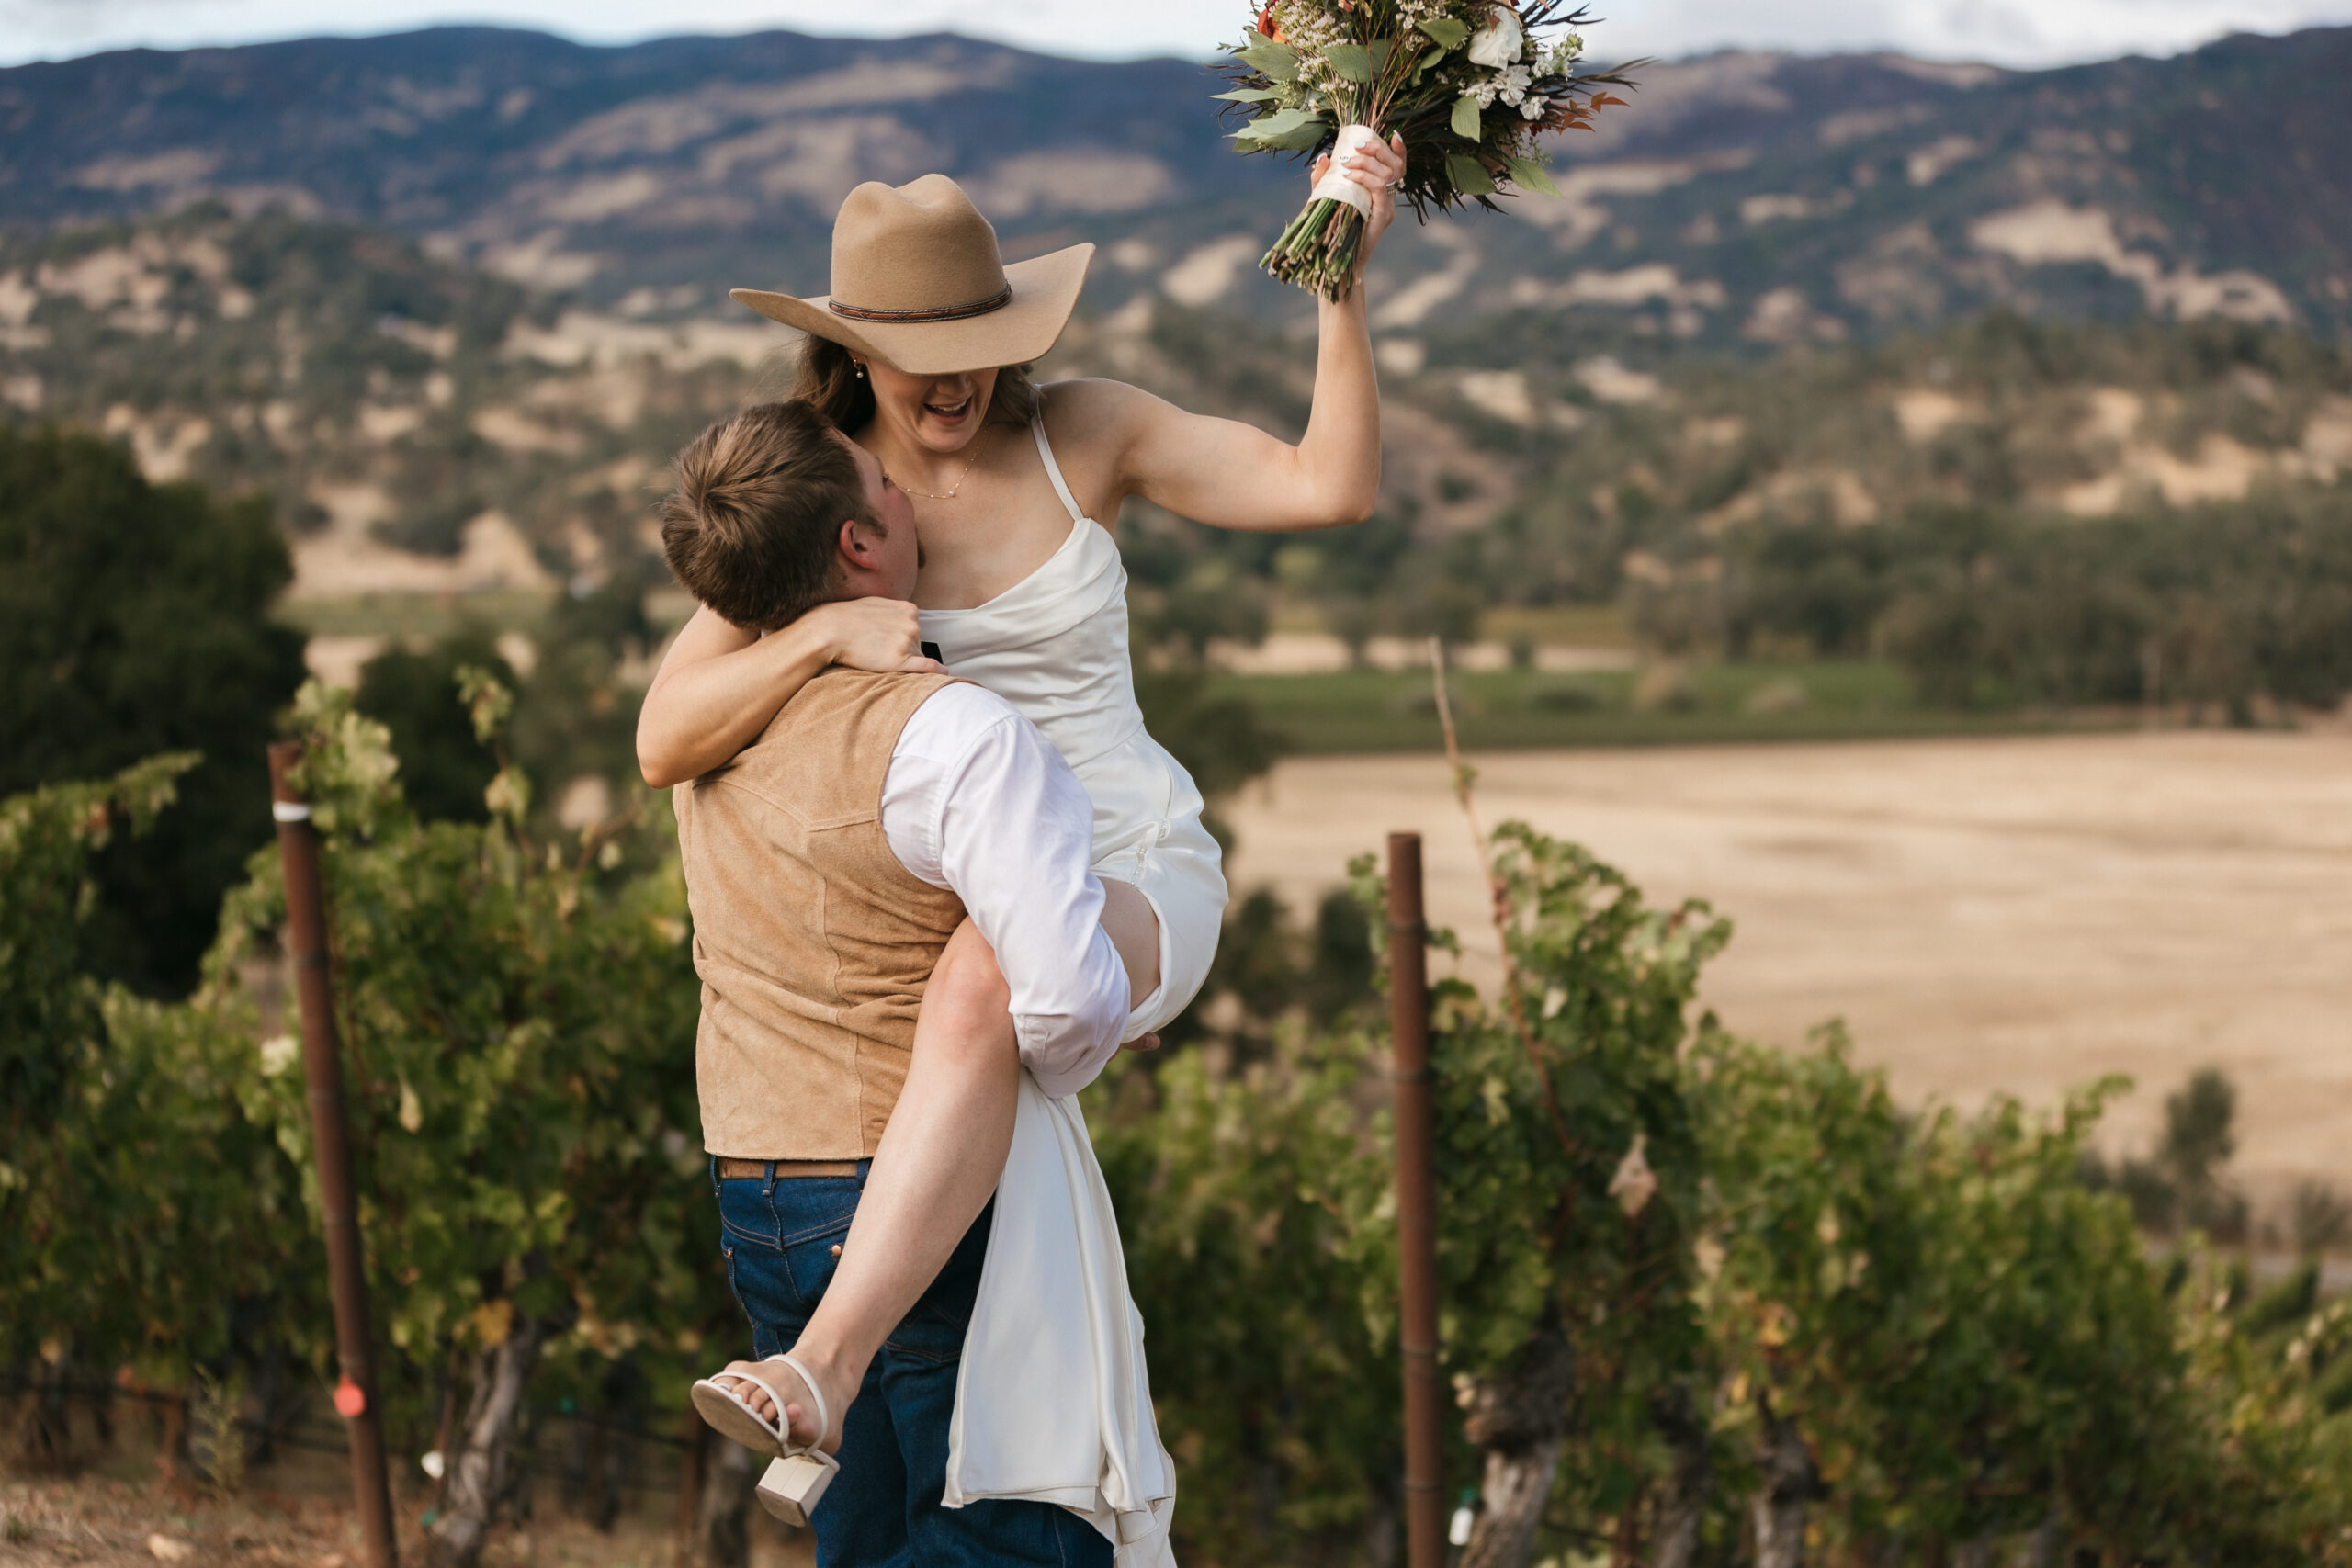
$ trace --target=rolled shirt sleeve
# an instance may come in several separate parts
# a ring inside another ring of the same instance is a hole
[[[1068,763],[1037,729],[1001,698],[974,684],[945,685],[912,714],[898,742],[885,784],[881,813],[884,832],[901,864],[925,883],[955,891],[993,952],[1009,988],[1020,1058],[1047,1095],[1058,1098],[1086,1087],[1117,1050],[1131,1002],[1125,967],[1101,922],[1105,895],[1091,863],[1091,804]]]

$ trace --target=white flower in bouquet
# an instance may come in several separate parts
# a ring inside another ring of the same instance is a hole
[[[1578,34],[1567,33],[1561,36],[1544,55],[1542,73],[1547,75],[1569,75],[1584,53],[1584,41]]]
[[[1233,88],[1216,96],[1245,108],[1249,122],[1235,136],[1242,152],[1330,152],[1341,160],[1365,137],[1400,143],[1407,162],[1396,199],[1419,213],[1473,204],[1494,210],[1498,195],[1559,192],[1545,173],[1544,135],[1590,126],[1595,112],[1623,102],[1601,88],[1632,85],[1623,72],[1579,73],[1584,41],[1576,29],[1589,18],[1578,0],[1251,0],[1253,14],[1231,71]],[[1261,260],[1264,271],[1338,301],[1352,289],[1371,204],[1335,168],[1324,174],[1306,204]]]
[[[1473,35],[1467,49],[1468,59],[1476,63],[1498,69],[1516,64],[1520,60],[1524,39],[1523,30],[1516,12],[1506,6],[1498,5],[1487,23]]]
[[[1519,110],[1522,118],[1532,120],[1541,118],[1548,107],[1548,100],[1541,95],[1532,93],[1533,67],[1521,63],[1516,63],[1498,70],[1494,76],[1469,88],[1468,93],[1483,110],[1498,99],[1506,106]]]

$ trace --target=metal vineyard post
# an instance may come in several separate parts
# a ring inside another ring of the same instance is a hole
[[[1429,1011],[1420,839],[1417,833],[1392,833],[1389,838],[1388,913],[1399,1247],[1408,1568],[1442,1568],[1446,1552],[1442,1482],[1442,1388],[1438,1362],[1437,1284],[1434,1229],[1433,1118],[1429,1055]]]
[[[381,1430],[337,1035],[334,1012],[319,841],[309,807],[290,784],[288,773],[302,754],[300,742],[280,742],[268,748],[273,798],[287,897],[287,941],[296,976],[304,1060],[342,1378],[334,1401],[347,1428],[356,1502],[369,1568],[395,1568],[397,1556]]]

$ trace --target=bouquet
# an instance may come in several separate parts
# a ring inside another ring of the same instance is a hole
[[[1566,10],[1561,0],[1274,0],[1259,12],[1227,70],[1234,87],[1217,97],[1246,107],[1252,117],[1234,137],[1241,152],[1289,151],[1312,155],[1331,149],[1334,164],[1260,264],[1266,272],[1337,301],[1352,288],[1359,247],[1371,206],[1369,192],[1341,174],[1340,164],[1364,143],[1390,130],[1403,137],[1406,174],[1398,194],[1420,217],[1473,201],[1490,209],[1506,188],[1556,194],[1539,140],[1544,132],[1589,127],[1597,110],[1625,102],[1601,89],[1633,85],[1622,73],[1580,73],[1586,10]]]

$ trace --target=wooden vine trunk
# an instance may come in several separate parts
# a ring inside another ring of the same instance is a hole
[[[688,1562],[695,1568],[743,1568],[749,1562],[753,1492],[763,1466],[757,1456],[736,1442],[714,1436],[707,1444]]]
[[[1524,1568],[1532,1561],[1538,1532],[1558,1467],[1563,1441],[1551,1438],[1517,1451],[1487,1450],[1482,1495],[1484,1506],[1460,1561],[1460,1568]]]
[[[1482,1505],[1457,1568],[1525,1568],[1532,1561],[1538,1532],[1558,1468],[1564,1441],[1574,1429],[1577,1404],[1575,1352],[1561,1325],[1553,1320],[1541,1327],[1511,1374],[1482,1381],[1476,1393],[1464,1434],[1485,1450]]]
[[[1750,1521],[1755,1539],[1756,1568],[1803,1568],[1808,1506],[1820,1491],[1820,1477],[1796,1421],[1774,1415],[1768,1400],[1759,1404],[1763,1419],[1759,1446],[1759,1483],[1750,1501]]]
[[[1702,1528],[1713,1483],[1708,1429],[1689,1386],[1679,1383],[1653,1399],[1653,1414],[1673,1459],[1657,1506],[1651,1559],[1654,1568],[1692,1568],[1698,1560]]]
[[[509,1493],[511,1461],[528,1383],[555,1325],[517,1314],[505,1338],[477,1355],[471,1393],[456,1451],[447,1456],[443,1487],[444,1507],[426,1535],[426,1560],[432,1568],[475,1568],[486,1542],[498,1503]]]

